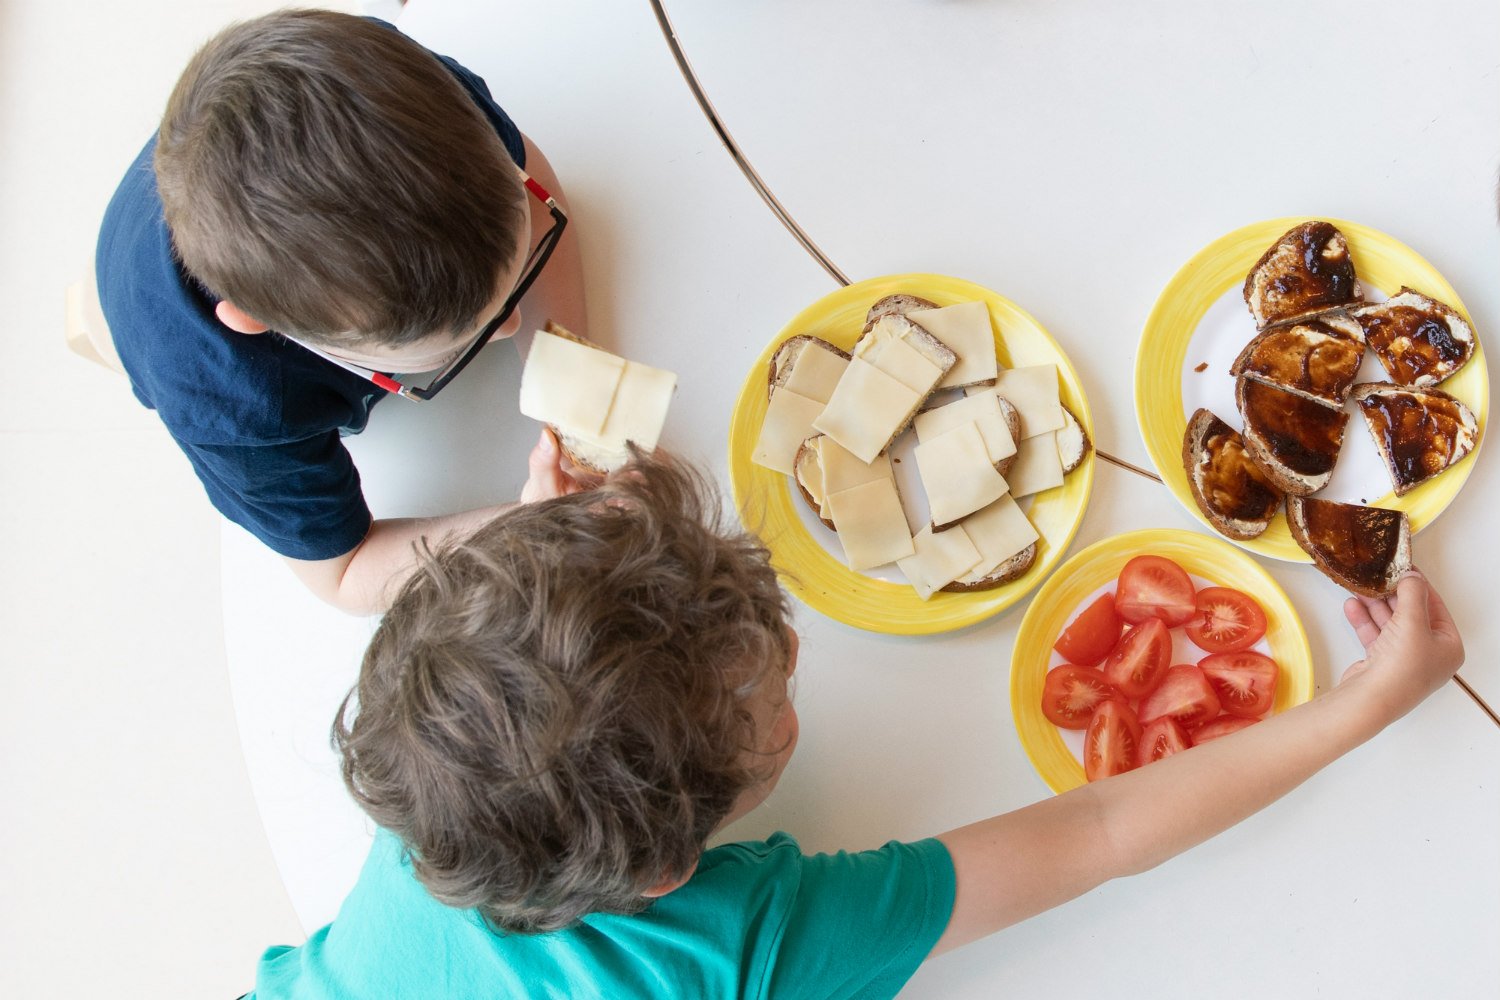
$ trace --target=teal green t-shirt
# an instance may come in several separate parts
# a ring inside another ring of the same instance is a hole
[[[568,930],[542,935],[496,934],[474,912],[450,908],[432,899],[413,875],[398,839],[382,830],[378,835],[358,882],[333,923],[314,933],[302,947],[273,947],[260,959],[255,1000],[327,1000],[427,998],[648,998],[652,1000],[730,998],[887,998],[895,995],[927,955],[949,922],[956,888],[952,864],[945,847],[936,840],[888,844],[874,851],[804,856],[793,838],[779,832],[766,841],[729,844],[707,851],[690,881],[634,916],[594,915]]]

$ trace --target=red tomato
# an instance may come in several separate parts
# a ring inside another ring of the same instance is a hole
[[[1222,710],[1231,715],[1247,718],[1257,718],[1265,713],[1272,705],[1280,669],[1273,659],[1254,651],[1215,653],[1202,659],[1198,665],[1218,695]]]
[[[1261,720],[1226,715],[1222,715],[1194,730],[1192,734],[1192,743],[1196,746],[1221,737],[1229,735],[1256,723]]]
[[[1264,613],[1254,600],[1240,591],[1223,587],[1207,587],[1196,594],[1196,615],[1186,626],[1186,634],[1199,647],[1211,653],[1232,652],[1248,649],[1264,635],[1267,625]]]
[[[1142,766],[1189,748],[1192,744],[1181,726],[1171,716],[1164,716],[1145,725],[1137,753],[1137,766]]]
[[[1148,722],[1170,716],[1186,729],[1212,719],[1220,713],[1219,697],[1201,669],[1194,665],[1176,665],[1167,670],[1156,688],[1140,703],[1139,718]]]
[[[1173,642],[1167,626],[1158,618],[1151,618],[1128,631],[1102,667],[1105,679],[1128,698],[1139,698],[1151,690],[1170,664]]]
[[[1111,698],[1101,703],[1090,719],[1084,745],[1084,764],[1087,780],[1091,781],[1121,773],[1134,768],[1142,731],[1135,714],[1124,701],[1118,698]]]
[[[1093,602],[1068,625],[1055,644],[1054,649],[1071,663],[1096,666],[1109,654],[1119,640],[1122,623],[1115,610],[1113,594],[1105,593]]]
[[[1138,624],[1151,618],[1158,618],[1172,627],[1184,624],[1193,618],[1197,611],[1194,587],[1188,574],[1175,562],[1160,556],[1145,555],[1132,558],[1121,571],[1115,598],[1116,611],[1127,623]]]
[[[1044,716],[1056,726],[1066,729],[1086,729],[1095,708],[1106,699],[1120,696],[1097,669],[1064,663],[1048,672],[1045,680],[1041,706]]]

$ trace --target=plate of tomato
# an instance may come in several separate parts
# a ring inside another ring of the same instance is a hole
[[[1262,567],[1237,547],[1203,534],[1177,529],[1150,529],[1114,536],[1084,549],[1063,564],[1038,591],[1020,625],[1011,660],[1011,707],[1022,745],[1042,778],[1056,793],[1139,766],[1233,732],[1313,697],[1313,669],[1307,636],[1287,595]]]

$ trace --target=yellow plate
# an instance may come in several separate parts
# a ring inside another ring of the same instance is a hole
[[[883,296],[900,293],[919,295],[942,306],[977,300],[988,304],[1000,363],[1007,367],[1054,363],[1059,368],[1061,398],[1094,441],[1094,427],[1079,377],[1061,348],[1033,317],[1006,298],[977,284],[939,274],[906,274],[863,280],[823,297],[796,315],[768,346],[747,375],[735,406],[729,434],[729,466],[734,502],[748,528],[757,533],[772,553],[772,561],[788,590],[813,609],[854,627],[890,634],[920,635],[944,632],[972,624],[1008,608],[1032,590],[1060,561],[1083,518],[1094,477],[1094,452],[1060,486],[1035,496],[1028,514],[1040,536],[1038,556],[1027,574],[994,590],[959,594],[939,593],[924,603],[910,586],[883,581],[850,570],[809,534],[799,517],[789,478],[752,463],[751,456],[768,406],[767,370],[778,345],[796,334],[811,334],[849,351],[861,333],[867,308]]]
[[[1023,748],[1044,781],[1059,794],[1086,782],[1083,767],[1063,740],[1059,729],[1043,716],[1040,705],[1045,677],[1052,660],[1053,644],[1089,595],[1112,582],[1131,557],[1147,553],[1174,559],[1187,573],[1246,593],[1259,603],[1268,619],[1265,640],[1281,671],[1272,710],[1273,714],[1311,699],[1314,683],[1310,646],[1298,615],[1284,591],[1259,564],[1221,539],[1182,529],[1144,529],[1107,538],[1074,555],[1042,586],[1023,618],[1012,653],[1010,693],[1013,717]]]
[[[1189,343],[1203,315],[1231,289],[1242,285],[1249,270],[1272,243],[1305,218],[1289,217],[1254,223],[1219,238],[1187,262],[1170,281],[1154,306],[1139,343],[1135,373],[1135,407],[1144,442],[1158,473],[1179,502],[1206,527],[1213,529],[1194,501],[1180,457],[1187,419],[1182,398],[1182,375]],[[1452,306],[1474,326],[1455,290],[1432,265],[1403,243],[1383,233],[1357,223],[1330,219],[1347,237],[1359,279],[1392,296],[1405,284]],[[1447,507],[1468,478],[1474,463],[1473,453],[1456,466],[1399,498],[1390,492],[1372,501],[1373,505],[1406,511],[1413,531],[1419,531]],[[1488,414],[1488,375],[1482,346],[1478,345],[1469,363],[1439,387],[1463,400],[1477,414],[1482,442]],[[1269,557],[1298,562],[1311,561],[1290,536],[1284,514],[1279,513],[1263,535],[1237,545]],[[1368,434],[1362,418],[1354,414],[1344,434]],[[1218,416],[1237,426],[1236,413],[1222,413]]]

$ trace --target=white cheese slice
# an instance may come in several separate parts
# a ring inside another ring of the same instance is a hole
[[[918,393],[921,398],[927,396],[943,376],[942,368],[904,340],[894,340],[885,345],[873,364],[880,370]]]
[[[825,436],[818,439],[820,463],[823,471],[824,488],[829,493],[842,491],[877,479],[893,479],[894,473],[888,454],[881,454],[872,462],[866,463],[832,440]]]
[[[987,507],[965,518],[960,525],[981,555],[980,561],[971,571],[957,579],[967,583],[977,582],[990,574],[1003,563],[1039,539],[1037,531],[1011,495],[1006,495]]]
[[[621,448],[628,442],[633,442],[648,453],[656,449],[677,382],[677,377],[674,373],[635,362],[627,361],[601,436],[605,441],[618,441]]]
[[[998,369],[994,337],[987,305],[979,300],[935,309],[912,310],[907,315],[910,320],[925,329],[955,352],[959,359],[939,384],[940,389],[996,379]]]
[[[923,528],[913,539],[914,555],[898,560],[899,566],[922,600],[929,600],[932,594],[974,568],[982,560],[982,554],[960,526],[940,532],[934,532],[930,525]]]
[[[815,429],[827,435],[864,462],[872,462],[884,449],[921,400],[922,395],[860,358],[855,358],[849,365],[823,411],[812,424]]]
[[[1056,365],[1048,364],[999,371],[993,392],[1011,402],[1017,409],[1020,415],[1022,439],[1044,434],[1060,429],[1064,423],[1059,397]]]
[[[814,434],[813,422],[824,409],[823,403],[798,394],[783,386],[773,392],[752,456],[754,463],[784,474],[792,474],[795,456],[803,441]]]
[[[789,376],[780,388],[791,390],[807,398],[826,404],[849,363],[843,358],[819,347],[807,346],[802,349]]]
[[[995,469],[988,455],[978,428],[974,423],[969,423],[922,442],[913,451],[929,504],[932,525],[949,525],[992,503],[1008,490],[1007,481]]]
[[[992,463],[1000,462],[1016,453],[1016,445],[1004,420],[998,399],[992,392],[979,395],[963,397],[939,407],[916,414],[914,424],[919,440],[928,440],[965,423],[973,423],[977,425]]]
[[[534,419],[583,435],[598,437],[603,433],[610,409],[626,367],[625,360],[607,352],[542,331],[537,331],[523,369],[519,405],[521,412]]]
[[[912,555],[914,551],[910,530],[893,479],[878,479],[827,496],[827,506],[838,533],[849,568],[856,571],[874,568]]]
[[[1046,434],[1026,439],[1021,442],[1014,462],[1008,471],[1008,480],[1012,496],[1018,498],[1059,486],[1064,480],[1055,431]]]

